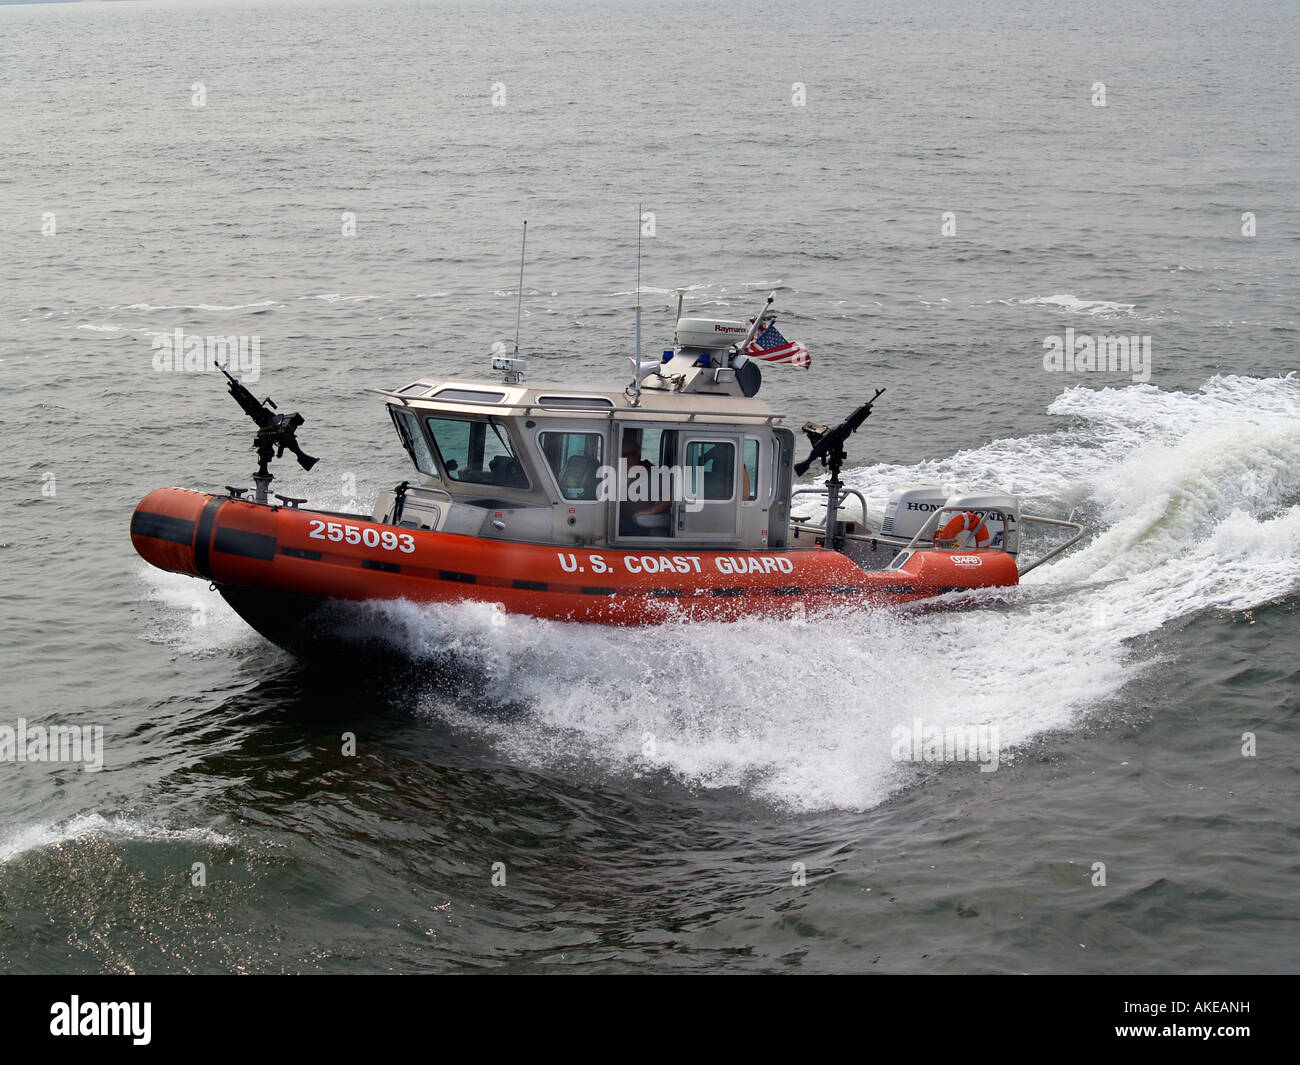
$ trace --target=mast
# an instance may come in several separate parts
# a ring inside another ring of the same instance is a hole
[[[492,359],[492,369],[503,373],[503,384],[522,384],[524,380],[525,359],[520,358],[519,350],[524,272],[526,252],[527,220],[523,224],[523,238],[522,242],[518,293],[517,298],[516,329],[514,349],[512,357],[494,355]]]
[[[523,234],[521,250],[520,276],[517,303],[516,335],[514,349],[514,358],[519,358],[520,325],[522,306],[523,285],[526,250],[527,220],[523,221]]]
[[[641,256],[643,205],[638,203],[638,223],[636,297],[635,312],[636,318],[635,341],[635,350],[636,364],[639,368],[641,360]],[[638,369],[638,384],[640,375]]]
[[[644,364],[641,359],[641,290],[641,261],[643,204],[638,203],[638,229],[637,249],[635,324],[635,354],[628,359],[633,365],[633,381],[624,392],[635,406],[639,403],[641,391],[641,383],[644,377],[658,372],[659,363]]]

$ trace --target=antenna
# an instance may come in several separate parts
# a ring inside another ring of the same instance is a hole
[[[642,204],[638,203],[638,216],[637,267],[636,300],[635,308],[636,316],[636,365],[640,366],[641,346],[641,252],[643,214],[642,209]],[[639,387],[640,374],[639,370],[637,375]]]
[[[677,321],[679,322],[682,315],[684,296],[688,290],[685,288],[677,288],[676,292],[678,296],[677,317]]]
[[[522,306],[523,284],[524,270],[526,251],[527,222],[526,219],[523,223],[523,237],[521,251],[520,275],[517,308],[516,335],[514,349],[514,355],[517,359],[519,353],[520,322]]]
[[[638,203],[638,220],[636,301],[635,305],[636,321],[635,356],[628,358],[633,365],[634,377],[632,382],[625,391],[635,406],[639,402],[642,380],[646,377],[659,372],[660,363],[643,364],[641,360],[641,257],[643,205]]]
[[[523,223],[523,241],[521,249],[520,273],[516,321],[516,333],[513,357],[507,357],[503,355],[494,355],[492,359],[492,370],[503,372],[503,384],[523,384],[524,378],[525,360],[519,357],[520,324],[522,309],[523,283],[526,248],[527,222]]]

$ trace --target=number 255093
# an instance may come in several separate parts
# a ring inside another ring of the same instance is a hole
[[[363,528],[349,524],[312,519],[309,523],[310,527],[309,538],[334,541],[400,551],[404,553],[413,553],[415,549],[413,536],[408,533],[399,534],[391,530],[381,530],[370,527]]]

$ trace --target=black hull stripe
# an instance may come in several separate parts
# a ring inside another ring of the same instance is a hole
[[[967,587],[921,587],[903,584],[870,586],[844,585],[819,587],[791,586],[732,586],[712,588],[660,588],[642,589],[568,585],[562,583],[513,579],[439,569],[435,578],[444,582],[531,591],[604,597],[647,597],[657,599],[687,599],[767,596],[780,597],[803,596],[813,597],[874,595],[897,596],[933,596],[971,589]],[[208,547],[226,554],[272,562],[277,554],[309,561],[323,561],[321,551],[278,546],[276,538],[242,530],[219,528],[213,541],[211,533],[216,511],[227,500],[216,496],[206,504],[198,524],[198,538],[195,546],[196,566],[207,579],[212,579]],[[162,515],[143,513],[134,516],[131,533],[190,543],[183,526],[193,527],[193,523]],[[354,556],[337,556],[333,564],[341,562],[384,573],[403,573],[417,580],[434,577],[434,571],[375,559],[359,559]]]
[[[195,553],[195,567],[201,575],[211,580],[212,576],[210,554],[212,531],[217,511],[227,499],[215,496],[209,499],[200,515],[194,547]]]
[[[136,512],[131,519],[131,535],[146,536],[190,546],[194,541],[195,523],[189,520],[166,515],[148,512]]]
[[[263,561],[274,561],[277,542],[275,537],[251,532],[223,527],[217,529],[212,549],[220,552]]]
[[[981,586],[961,586],[931,587],[924,588],[908,585],[890,585],[871,589],[877,593],[899,595],[915,595],[936,596],[950,593],[974,590]]]

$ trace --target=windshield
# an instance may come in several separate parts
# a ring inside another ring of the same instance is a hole
[[[425,420],[434,444],[435,452],[447,479],[455,482],[505,487],[528,488],[529,482],[511,445],[508,434],[502,425],[493,420],[431,416]]]
[[[415,416],[408,411],[390,407],[395,425],[404,445],[416,467],[422,473],[437,476],[437,471],[425,437],[420,431]]]

